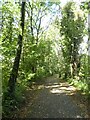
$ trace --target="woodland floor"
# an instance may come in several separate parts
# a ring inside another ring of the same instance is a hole
[[[25,101],[19,110],[15,112],[13,117],[24,118],[88,118],[89,116],[89,108],[88,99],[78,91],[77,92],[76,88],[68,84],[67,82],[59,80],[56,76],[52,76],[38,82],[33,82],[29,89],[27,89],[27,91],[25,95],[26,100]]]

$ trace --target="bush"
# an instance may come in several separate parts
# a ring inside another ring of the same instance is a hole
[[[89,95],[90,94],[88,85],[86,80],[85,79],[79,80],[71,78],[67,80],[69,81],[68,82],[72,85],[74,85],[77,89],[82,91],[82,93]]]

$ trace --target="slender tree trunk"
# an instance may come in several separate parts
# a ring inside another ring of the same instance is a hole
[[[25,2],[22,2],[21,9],[21,23],[22,35],[19,34],[18,39],[18,41],[17,46],[18,46],[16,55],[13,66],[10,76],[8,84],[9,88],[8,92],[9,90],[9,94],[13,95],[13,94],[15,90],[15,85],[18,74],[19,65],[20,61],[20,58],[22,50],[22,42],[24,30],[24,26],[25,12]]]

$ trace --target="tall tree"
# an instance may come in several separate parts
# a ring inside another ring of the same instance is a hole
[[[71,76],[75,77],[73,76],[77,75],[77,68],[80,67],[79,56],[79,50],[80,44],[83,40],[83,37],[84,33],[83,35],[84,25],[84,20],[81,15],[80,15],[78,11],[74,11],[78,9],[75,7],[75,3],[73,2],[68,2],[65,6],[62,11],[62,16],[61,23],[60,32],[62,37],[63,35],[62,46],[63,46],[62,49],[63,55],[65,59],[66,65],[66,71],[68,74],[68,68],[71,69]]]
[[[36,73],[39,59],[38,58],[39,54],[38,49],[40,47],[38,47],[41,41],[43,35],[46,30],[49,26],[48,23],[45,27],[43,24],[43,20],[44,22],[45,20],[48,15],[49,13],[50,15],[50,10],[48,9],[50,9],[52,5],[47,5],[46,2],[40,2],[31,0],[31,1],[26,4],[26,11],[27,17],[26,19],[27,23],[25,27],[26,27],[26,36],[24,37],[27,37],[25,42],[28,42],[27,44],[28,44],[27,48],[26,49],[25,46],[26,43],[25,43],[23,48],[24,48],[23,52],[24,56],[23,57],[24,59],[23,60],[24,62],[28,60],[26,58],[25,60],[25,56],[27,53],[30,57],[30,59],[28,59],[29,64],[30,66],[29,71],[31,68],[32,73]],[[50,22],[51,24],[51,19]],[[27,49],[27,52],[26,50]]]
[[[22,2],[21,7],[21,24],[20,24],[22,32],[23,33],[19,34],[18,39],[17,47],[18,45],[17,50],[17,51],[13,66],[10,76],[8,84],[9,88],[9,93],[12,95],[14,93],[16,81],[18,74],[20,59],[20,58],[22,50],[22,43],[24,31],[24,27],[25,13],[25,2]]]

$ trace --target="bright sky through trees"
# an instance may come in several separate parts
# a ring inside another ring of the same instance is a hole
[[[62,5],[64,5],[71,0],[60,0]],[[85,0],[72,0],[78,4],[81,4],[79,3],[87,0]]]
[[[56,15],[56,14],[52,17],[52,14],[48,13],[48,15],[41,21],[43,21],[42,24],[43,27],[47,28],[48,25],[49,27],[50,21],[52,21],[52,18],[54,19]],[[83,43],[81,43],[81,48],[79,52],[82,53],[86,53],[87,55],[87,44],[88,36],[85,36],[84,39]],[[60,0],[61,4],[59,5],[62,7],[68,2],[71,0]],[[81,2],[85,1],[87,0],[72,0],[77,3],[78,6]],[[56,7],[55,3],[52,7],[54,10],[59,11],[59,9],[57,5]],[[80,11],[80,10],[79,8],[77,12],[76,10],[77,13],[79,10],[80,13],[81,14],[83,15],[82,11]]]
[[[84,52],[82,53],[87,53],[87,49],[85,48],[87,48],[87,44],[88,36],[85,36],[84,39],[83,43],[81,44],[81,48],[79,52],[81,53]],[[63,7],[66,3],[70,1],[71,0],[60,0],[61,2],[61,6]],[[87,0],[72,0],[77,3],[78,6],[81,2],[85,1]]]

